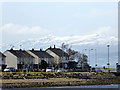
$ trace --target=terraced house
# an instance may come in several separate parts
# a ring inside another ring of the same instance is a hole
[[[50,47],[47,49],[46,48],[46,52],[50,54],[50,55],[54,57],[54,61],[55,65],[59,66],[57,67],[67,68],[67,65],[69,61],[69,55],[61,49],[60,48],[56,48],[54,44],[54,48]]]
[[[6,63],[5,65],[6,60],[6,56],[2,53],[0,51],[0,71],[3,71],[6,67]]]
[[[41,50],[43,49],[37,50],[31,49],[33,50],[28,50],[27,52],[35,58],[35,59],[34,63],[35,61],[34,68],[35,69],[40,69],[39,66],[41,62],[41,60],[42,60],[46,61],[49,66],[53,66],[54,64],[54,57],[49,54],[45,51]]]
[[[11,49],[4,52],[4,53],[6,57],[6,63],[7,67],[14,67],[18,70],[21,71],[25,69],[27,70],[31,70],[32,71],[33,70],[33,66],[35,62],[33,61],[35,61],[33,56],[32,56],[24,50],[19,49],[21,50],[15,50]]]

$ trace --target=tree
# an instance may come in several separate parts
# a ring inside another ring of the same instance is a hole
[[[45,60],[41,60],[40,67],[40,69],[46,69],[48,66],[47,62]]]
[[[88,60],[88,56],[84,54],[82,54],[79,52],[72,49],[70,48],[73,47],[68,45],[68,44],[61,43],[63,44],[61,45],[62,49],[66,51],[67,52],[69,56],[69,60],[71,61],[75,61],[77,64],[77,66],[82,68],[83,69],[88,69],[89,68],[89,64],[86,62],[88,62],[87,58]]]

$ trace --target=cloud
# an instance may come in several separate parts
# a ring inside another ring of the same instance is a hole
[[[106,37],[111,36],[116,36],[117,38],[118,34],[118,30],[115,29],[110,26],[105,26],[98,28],[95,30],[94,29],[92,33],[101,35],[105,35]]]
[[[42,48],[46,48],[50,46],[53,46],[54,44],[58,46],[62,46],[60,45],[64,42],[65,44],[69,44],[71,47],[71,44],[74,48],[74,46],[78,46],[85,45],[89,46],[91,45],[100,47],[98,46],[107,46],[105,45],[109,44],[113,46],[116,46],[118,42],[118,38],[114,36],[109,36],[105,37],[107,36],[102,34],[103,33],[97,34],[92,33],[94,34],[79,36],[80,35],[70,36],[65,36],[59,37],[61,36],[55,36],[51,35],[45,36],[39,38],[35,38],[26,40],[19,41],[14,43],[6,44],[3,45],[3,49],[5,50],[7,48],[8,49],[10,45],[14,45],[17,50],[21,44],[22,46],[23,44],[23,48],[25,49],[29,49],[33,48],[33,47],[37,49]]]
[[[10,34],[41,34],[42,33],[43,34],[47,32],[48,30],[43,28],[39,26],[29,27],[15,24],[11,23],[7,23],[9,24],[5,24],[4,26],[0,27],[0,32],[4,32]]]
[[[49,31],[45,29],[40,27],[41,26],[37,26],[31,27],[23,26],[15,24],[10,23],[5,25],[1,27],[0,26],[0,30],[2,30],[2,32],[6,32],[5,33],[21,35],[24,34],[24,35],[33,34],[44,34],[44,35],[36,39],[34,38],[26,40],[19,41],[14,43],[15,42],[11,43],[4,44],[1,46],[8,48],[9,44],[14,44],[12,45],[19,46],[21,44],[25,46],[25,48],[31,47],[30,48],[34,46],[35,47],[46,46],[55,45],[53,44],[59,45],[64,42],[64,43],[76,46],[79,45],[77,46],[84,45],[108,45],[106,44],[116,45],[118,44],[118,40],[117,35],[118,35],[117,30],[114,29],[110,26],[105,26],[98,28],[92,31],[95,31],[90,33],[91,34],[82,35],[66,36],[61,36],[61,37],[59,36],[49,35]]]
[[[90,34],[84,35],[80,35],[68,36],[60,37],[56,37],[55,40],[59,41],[63,41],[69,44],[76,45],[105,45],[109,44],[116,45],[118,44],[118,40],[117,36],[118,34],[117,30],[114,29],[110,26],[105,26],[98,28],[94,30]]]

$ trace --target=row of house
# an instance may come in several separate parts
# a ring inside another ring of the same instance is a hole
[[[60,66],[67,68],[67,64],[69,61],[69,55],[59,48],[57,48],[56,49],[55,44],[53,48],[51,47],[50,47],[44,51],[42,49],[38,50],[33,50],[35,49],[24,51],[26,50],[19,49],[21,50],[13,50],[13,48],[10,48],[12,49],[6,51],[2,54],[3,53],[0,53],[1,57],[0,55],[1,59],[0,58],[1,63],[1,70],[3,70],[6,66],[9,67],[14,67],[18,70],[20,71],[24,69],[28,69],[30,70],[37,69],[41,68],[39,66],[42,60],[46,61],[49,66],[53,66],[56,67],[54,66],[62,67]]]
[[[5,67],[6,69],[6,63],[5,65],[6,57],[3,53],[0,52],[0,72],[2,69],[3,71]]]

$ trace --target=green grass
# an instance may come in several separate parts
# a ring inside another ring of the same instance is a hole
[[[22,79],[24,77],[31,79],[35,79],[46,78],[64,78],[68,77],[69,78],[73,77],[82,78],[86,78],[87,77],[92,79],[94,78],[98,79],[96,78],[102,78],[100,79],[107,78],[112,78],[112,72],[111,74],[107,72],[90,72],[92,73],[86,72],[29,72],[28,74],[23,72],[3,72],[2,78],[5,79]]]
[[[35,74],[33,75],[40,74],[69,74],[67,75],[74,74],[81,74],[86,75],[84,74],[90,75],[95,73],[97,72],[89,72],[91,73],[87,72],[28,72],[29,75],[30,74]],[[27,74],[28,73],[21,72],[4,72],[1,74],[5,75],[3,74],[11,74],[15,75],[18,74],[16,75],[21,74]]]
[[[105,69],[102,67],[97,67],[94,69]],[[106,69],[115,70],[115,68],[104,68]]]

